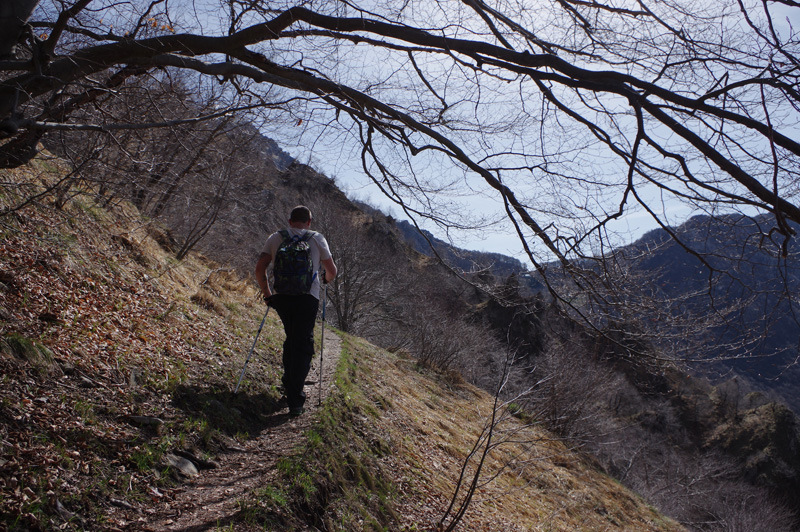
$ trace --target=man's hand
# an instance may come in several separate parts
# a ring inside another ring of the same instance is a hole
[[[270,290],[268,285],[267,283],[261,291],[262,295],[264,301],[269,305],[271,299],[273,295]]]

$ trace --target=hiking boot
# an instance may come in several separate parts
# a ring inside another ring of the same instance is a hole
[[[303,414],[305,409],[301,406],[296,406],[298,407],[293,407],[289,409],[289,415],[292,416],[299,416]]]

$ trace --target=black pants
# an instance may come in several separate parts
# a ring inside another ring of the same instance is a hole
[[[286,336],[283,346],[283,360],[284,374],[282,379],[289,408],[303,407],[306,397],[303,387],[311,366],[311,362],[315,351],[313,333],[320,300],[309,294],[304,295],[276,295],[271,300],[271,304],[276,310],[283,324]]]

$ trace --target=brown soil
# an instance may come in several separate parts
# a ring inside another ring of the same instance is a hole
[[[253,491],[268,485],[275,477],[277,460],[289,454],[301,443],[301,439],[313,423],[320,399],[320,388],[316,385],[319,378],[319,358],[315,358],[306,386],[307,399],[304,414],[297,417],[290,417],[286,408],[274,414],[272,422],[255,437],[246,441],[239,446],[231,445],[215,459],[220,467],[200,471],[198,475],[189,478],[180,489],[174,490],[159,503],[146,511],[149,516],[143,530],[192,532],[217,529],[229,525],[240,510],[239,502],[249,496]],[[325,335],[321,395],[323,401],[330,391],[336,366],[340,353],[341,343],[338,336],[328,331]]]

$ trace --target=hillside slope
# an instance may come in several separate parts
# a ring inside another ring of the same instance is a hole
[[[207,490],[197,489],[197,476],[178,465],[184,457],[200,468],[199,477],[209,478],[203,467],[214,468],[221,482],[231,480],[218,470],[232,454],[257,443],[274,459],[263,463],[254,460],[242,466],[259,476],[269,466],[276,482],[236,495],[236,510],[225,523],[206,523],[207,529],[225,525],[236,530],[430,530],[444,514],[464,462],[495,411],[498,415],[488,457],[461,525],[465,530],[676,530],[680,529],[537,426],[521,422],[486,394],[454,378],[423,372],[411,359],[381,351],[358,338],[346,337],[335,388],[319,412],[308,415],[309,426],[280,424],[283,447],[261,437],[285,417],[278,390],[281,329],[273,315],[268,317],[240,394],[231,393],[264,311],[250,283],[198,255],[177,263],[158,243],[164,235],[125,204],[102,209],[81,193],[57,210],[49,194],[21,206],[58,176],[57,161],[39,160],[24,169],[2,173],[0,247],[0,313],[2,385],[0,389],[0,530],[144,530],[175,501],[190,501],[180,511],[201,511],[209,502]]]
[[[457,530],[482,531],[605,531],[612,530],[651,531],[683,530],[644,502],[537,425],[511,415],[509,405],[496,405],[492,396],[456,378],[431,373],[419,368],[411,358],[387,353],[356,337],[343,337],[343,360],[337,379],[336,390],[306,446],[299,449],[285,479],[288,494],[305,503],[295,508],[311,510],[312,519],[300,519],[302,524],[325,530],[443,530],[463,507],[464,513]],[[266,523],[278,514],[260,501]],[[295,519],[274,521],[290,528],[301,527]],[[299,475],[310,480],[303,489],[295,479]],[[467,506],[462,505],[471,487],[474,495]],[[446,511],[460,483],[451,513]],[[485,455],[480,475],[475,479],[476,468]]]
[[[717,311],[724,312],[727,307],[737,309],[725,322],[707,331],[710,358],[717,357],[724,361],[711,368],[704,368],[709,374],[725,375],[732,371],[746,379],[759,390],[778,395],[796,413],[800,412],[800,391],[796,385],[800,372],[796,364],[800,334],[795,301],[791,296],[800,290],[799,247],[796,237],[784,241],[777,231],[777,220],[767,215],[753,218],[741,215],[721,215],[716,217],[696,216],[671,231],[702,256],[693,255],[661,229],[651,231],[629,247],[616,251],[622,255],[641,257],[633,262],[632,269],[652,283],[666,300],[683,301],[684,308],[701,316]]]
[[[178,264],[157,242],[163,235],[128,206],[100,209],[86,196],[75,197],[61,210],[54,208],[49,195],[21,209],[14,208],[59,176],[54,161],[40,160],[25,169],[3,173],[0,207],[4,213],[0,235],[0,361],[3,383],[0,394],[0,527],[16,530],[53,529],[69,521],[68,529],[138,529],[150,501],[165,498],[178,485],[166,463],[177,450],[207,458],[235,443],[237,434],[247,434],[263,423],[258,413],[277,411],[280,327],[274,319],[268,320],[257,351],[260,363],[251,365],[244,387],[258,392],[233,395],[231,391],[264,310],[250,284],[198,256]]]

